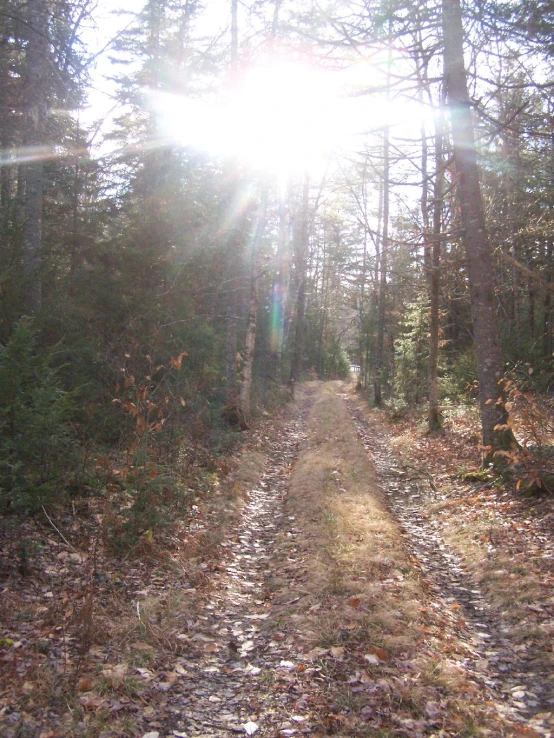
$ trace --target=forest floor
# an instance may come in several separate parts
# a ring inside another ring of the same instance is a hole
[[[98,538],[85,540],[78,520],[29,521],[19,533],[35,543],[33,558],[23,561],[9,523],[0,529],[3,548],[0,560],[0,735],[6,738],[81,736],[87,738],[254,735],[259,736],[437,736],[554,736],[554,505],[551,498],[524,498],[496,483],[463,481],[463,473],[479,464],[472,412],[452,409],[443,436],[428,438],[415,415],[392,422],[387,414],[369,410],[347,383],[313,381],[297,387],[295,403],[246,434],[242,454],[213,475],[210,495],[199,496],[187,520],[175,523],[162,542],[146,535],[140,557],[121,559],[108,556]]]

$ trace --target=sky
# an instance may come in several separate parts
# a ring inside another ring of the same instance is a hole
[[[383,84],[383,62],[372,56],[340,72],[322,72],[306,65],[297,68],[283,57],[253,68],[241,80],[235,99],[190,100],[160,95],[150,98],[150,106],[159,112],[160,128],[168,138],[184,146],[194,146],[219,156],[239,156],[248,165],[272,170],[320,168],[331,150],[356,150],[368,130],[379,130],[388,123],[392,125],[394,136],[418,137],[423,113],[416,105],[409,109],[406,103],[387,102],[382,95],[360,96],[345,94],[345,90]],[[85,124],[103,120],[96,141],[98,156],[108,153],[116,145],[102,140],[102,134],[108,132],[120,110],[115,109],[117,84],[107,78],[120,70],[110,62],[110,48],[98,56],[92,77],[93,87],[89,96],[89,108],[81,115]],[[111,42],[133,19],[132,14],[142,11],[144,0],[99,0],[93,18],[94,26],[86,30],[84,39],[92,53],[97,53]],[[208,0],[206,11],[195,21],[195,36],[213,37],[229,26],[230,0]],[[114,14],[114,7],[128,13]]]
[[[98,0],[92,18],[84,29],[83,40],[91,54],[98,54],[92,72],[92,85],[88,98],[88,108],[82,112],[82,118],[85,124],[92,125],[102,118],[104,122],[95,143],[99,142],[102,132],[108,131],[113,122],[113,116],[118,114],[115,109],[117,84],[109,78],[118,73],[118,66],[112,63],[113,40],[133,21],[133,16],[143,10],[146,0]],[[206,10],[195,20],[195,28],[198,35],[213,36],[225,28],[228,23],[230,0],[208,0]],[[105,142],[100,147],[105,151],[107,147]]]

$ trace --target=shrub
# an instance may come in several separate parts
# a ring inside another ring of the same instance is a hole
[[[33,511],[56,495],[71,476],[71,460],[75,444],[69,421],[73,409],[71,396],[63,391],[57,370],[51,366],[54,352],[43,353],[37,349],[36,333],[32,319],[24,318],[19,321],[11,338],[0,351],[0,500],[7,509]]]
[[[420,404],[427,396],[428,333],[428,312],[427,297],[424,295],[416,301],[406,306],[406,313],[400,328],[399,336],[395,342],[396,368],[394,383],[395,396],[409,406]]]
[[[451,401],[455,403],[462,401],[468,402],[476,399],[478,395],[477,364],[474,348],[472,348],[460,353],[448,361],[447,368],[441,367],[442,371],[438,381],[441,399],[444,401]]]

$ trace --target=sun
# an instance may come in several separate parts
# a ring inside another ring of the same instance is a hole
[[[291,175],[303,173],[318,175],[325,171],[331,158],[356,151],[368,136],[377,135],[388,126],[394,135],[419,139],[423,120],[430,126],[434,113],[414,100],[390,99],[383,90],[383,69],[372,60],[337,71],[323,69],[309,64],[274,59],[270,62],[250,67],[242,72],[234,85],[211,97],[192,99],[164,93],[147,93],[150,107],[157,115],[161,141],[202,150],[214,155],[233,160],[253,170],[275,174],[283,183]]]
[[[281,62],[250,70],[241,81],[232,105],[231,126],[229,131],[231,148],[236,147],[239,156],[249,163],[276,172],[302,170],[311,170],[323,160],[335,146],[340,135],[341,120],[340,115],[339,94],[324,71],[303,65]]]
[[[249,167],[278,174],[311,171],[322,163],[334,148],[341,136],[341,117],[340,90],[334,85],[330,75],[314,67],[282,61],[275,61],[265,65],[253,67],[241,74],[234,88],[210,100],[196,100],[158,93],[149,95],[151,108],[157,112],[160,127],[164,136],[183,145],[201,148],[211,153],[234,158]]]

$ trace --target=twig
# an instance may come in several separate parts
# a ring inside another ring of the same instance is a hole
[[[503,251],[500,248],[495,251],[501,258],[514,266],[532,279],[542,284],[544,288],[554,293],[554,284],[546,280],[540,275],[519,262],[511,256]]]
[[[204,727],[212,727],[228,731],[237,734],[243,735],[245,731],[241,728],[230,726],[220,723],[192,718],[190,715],[185,718]]]
[[[437,488],[435,484],[431,475],[427,472],[415,466],[402,462],[402,466],[406,469],[413,469],[418,475],[418,477],[411,477],[414,478],[425,478],[429,483],[433,491],[437,493]]]
[[[57,527],[49,516],[42,504],[42,509],[48,521],[54,529],[59,535],[68,547],[72,549],[76,553],[78,553],[77,549],[73,545],[69,543],[65,537]]]
[[[202,725],[206,727],[212,727],[228,731],[237,734],[243,735],[245,731],[241,728],[237,728],[232,726],[228,726],[221,723],[210,722],[210,721],[206,722],[202,721]]]

